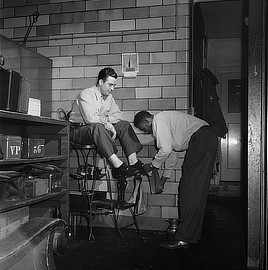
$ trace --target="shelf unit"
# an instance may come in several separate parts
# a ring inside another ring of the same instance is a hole
[[[23,209],[27,208],[29,215],[29,219],[37,217],[51,217],[51,210],[60,205],[61,209],[62,217],[67,223],[67,218],[69,210],[69,176],[70,172],[69,163],[69,130],[70,130],[68,121],[52,119],[51,118],[35,116],[13,112],[3,111],[0,110],[0,134],[6,135],[21,136],[22,138],[45,139],[44,157],[37,158],[10,160],[0,160],[0,170],[10,170],[17,165],[36,163],[52,164],[60,167],[63,172],[62,183],[62,187],[60,192],[51,193],[31,198],[13,201],[0,201],[0,220],[13,210]]]

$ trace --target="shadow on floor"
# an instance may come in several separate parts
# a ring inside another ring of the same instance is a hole
[[[245,207],[239,198],[209,198],[204,223],[201,241],[198,246],[192,249],[182,250],[166,250],[158,246],[158,243],[166,240],[167,236],[166,232],[158,231],[142,231],[140,236],[134,229],[126,229],[122,230],[124,242],[121,239],[117,231],[112,228],[108,228],[94,227],[94,233],[95,239],[92,243],[87,241],[87,231],[85,227],[80,231],[79,236],[70,239],[66,252],[62,255],[54,257],[57,270],[146,270],[152,269],[157,270],[241,270],[246,269],[246,238]]]

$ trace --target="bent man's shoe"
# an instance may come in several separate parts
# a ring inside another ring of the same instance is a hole
[[[174,240],[164,242],[159,244],[160,247],[168,249],[187,249],[191,247],[191,244],[187,242],[175,239],[172,239]]]
[[[113,168],[112,170],[112,174],[114,178],[117,178],[121,176],[130,177],[135,175],[139,173],[139,172],[136,168],[132,168],[125,163],[123,163],[120,167],[117,168]]]
[[[145,172],[143,168],[143,163],[139,160],[134,164],[129,166],[130,168],[134,170],[138,170],[141,174],[145,174]]]

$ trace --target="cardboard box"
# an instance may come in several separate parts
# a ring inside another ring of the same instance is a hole
[[[24,158],[35,158],[42,157],[44,156],[44,152],[45,140],[43,139],[35,139],[23,138],[22,141],[22,148],[21,157]]]
[[[22,138],[19,136],[4,135],[0,135],[0,145],[3,155],[3,159],[10,160],[16,159],[20,159],[21,157],[22,142]]]
[[[29,115],[40,116],[41,114],[41,100],[33,98],[29,98],[28,109],[28,113]]]
[[[35,179],[28,180],[28,179],[24,181],[25,187],[25,193],[26,197],[34,197],[47,194],[49,191],[49,183],[48,179],[39,178],[35,178]]]

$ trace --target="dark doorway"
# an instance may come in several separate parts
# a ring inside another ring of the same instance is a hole
[[[205,112],[212,110],[211,103],[205,100],[217,99],[218,104],[229,132],[219,134],[221,147],[220,148],[220,154],[216,176],[211,184],[218,189],[219,196],[246,196],[245,192],[247,184],[247,153],[245,150],[247,147],[247,130],[246,128],[247,116],[247,24],[248,10],[247,1],[238,0],[236,1],[208,1],[199,2],[194,5],[193,42],[193,62],[192,76],[193,80],[192,105],[195,115],[207,121],[212,125],[222,125],[222,120],[219,116],[215,123],[211,123]],[[216,98],[211,95],[211,90],[202,88],[197,86],[200,79],[200,74],[203,78],[208,72],[204,73],[204,70],[208,70],[212,74],[216,90],[215,94]],[[214,109],[210,114],[219,114]]]

